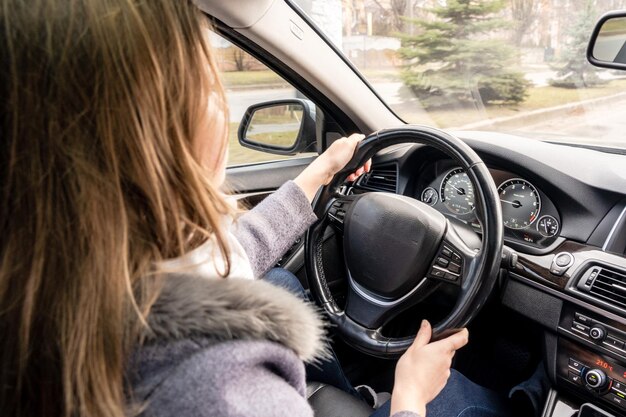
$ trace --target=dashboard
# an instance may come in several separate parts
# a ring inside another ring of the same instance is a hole
[[[561,222],[559,213],[555,205],[539,186],[515,173],[493,168],[489,169],[497,189],[501,204],[506,239],[511,242],[517,242],[541,248],[549,247],[559,236]],[[426,165],[423,173],[417,180],[411,193],[413,197],[433,207],[446,216],[467,224],[480,234],[481,227],[477,210],[473,186],[466,173],[452,159],[442,159]]]

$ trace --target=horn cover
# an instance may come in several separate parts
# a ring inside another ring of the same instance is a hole
[[[354,201],[346,215],[344,239],[345,259],[352,278],[361,286],[378,296],[388,299],[399,298],[416,286],[425,275],[439,247],[446,228],[446,220],[442,214],[423,203],[408,197],[394,194],[373,192],[362,195]]]

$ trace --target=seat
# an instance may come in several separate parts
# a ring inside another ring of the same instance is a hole
[[[363,401],[350,394],[332,386],[317,382],[307,382],[307,399],[313,410],[316,417],[369,417],[375,410],[369,406]]]

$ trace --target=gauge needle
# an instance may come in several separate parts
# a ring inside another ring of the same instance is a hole
[[[505,203],[514,204],[515,204],[515,202],[507,201],[508,200],[503,200],[501,199],[500,201]]]
[[[522,204],[518,201],[510,202],[512,201],[502,200],[502,199],[499,201],[510,204],[518,208],[522,206]]]
[[[460,195],[464,195],[465,193],[466,192],[462,189],[460,189],[451,184],[449,185],[456,190]]]

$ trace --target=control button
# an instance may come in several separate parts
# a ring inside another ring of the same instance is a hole
[[[434,267],[433,267],[430,272],[430,276],[437,278],[444,278],[446,273],[444,270]]]
[[[589,332],[589,337],[595,341],[602,341],[605,337],[606,336],[606,332],[604,328],[597,326],[593,326]]]
[[[443,256],[450,258],[452,255],[452,250],[449,248],[444,246],[441,252]]]
[[[562,252],[555,255],[553,259],[550,267],[550,271],[553,275],[562,276],[569,267],[574,263],[574,259],[573,255],[567,252]]]
[[[578,385],[581,385],[582,383],[582,378],[580,374],[570,371],[568,373],[568,379],[572,382]]]
[[[612,394],[617,396],[621,398],[626,400],[626,394],[623,392],[618,390],[613,387],[612,386],[610,390],[611,394]]]
[[[460,273],[460,269],[461,269],[460,265],[454,263],[450,263],[448,267],[448,270],[453,273],[457,274]]]
[[[456,253],[453,252],[451,258],[455,263],[459,263],[459,265],[462,261],[462,259],[460,255]]]
[[[609,397],[608,398],[612,403],[624,408],[626,407],[626,399],[623,398],[617,395],[611,394],[607,396]]]
[[[626,395],[626,387],[623,383],[616,381],[618,380],[613,380],[612,391],[618,391],[623,394]]]
[[[445,279],[452,281],[456,281],[457,280],[459,276],[451,273],[445,273]]]
[[[604,344],[605,344],[611,347],[619,349],[624,349],[624,342],[618,339],[609,336],[604,340]]]
[[[576,313],[575,316],[575,320],[580,323],[590,326],[592,323],[592,319],[579,313]]]
[[[599,386],[600,382],[600,379],[596,372],[590,372],[589,374],[585,376],[585,379],[586,383],[595,388],[595,387]]]
[[[445,268],[446,267],[449,265],[449,261],[446,259],[442,257],[438,257],[436,261],[437,265],[438,265]]]
[[[572,325],[572,329],[583,333],[588,334],[589,330],[589,327],[578,322],[574,321]]]
[[[581,372],[584,367],[580,362],[574,359],[570,358],[569,361],[569,368],[579,373]]]
[[[598,369],[593,369],[587,372],[586,372],[584,376],[584,380],[588,387],[595,390],[600,390],[607,386],[608,381],[605,373]]]
[[[557,266],[561,267],[565,267],[569,265],[572,261],[571,254],[565,253],[561,253],[555,258],[555,262]]]

